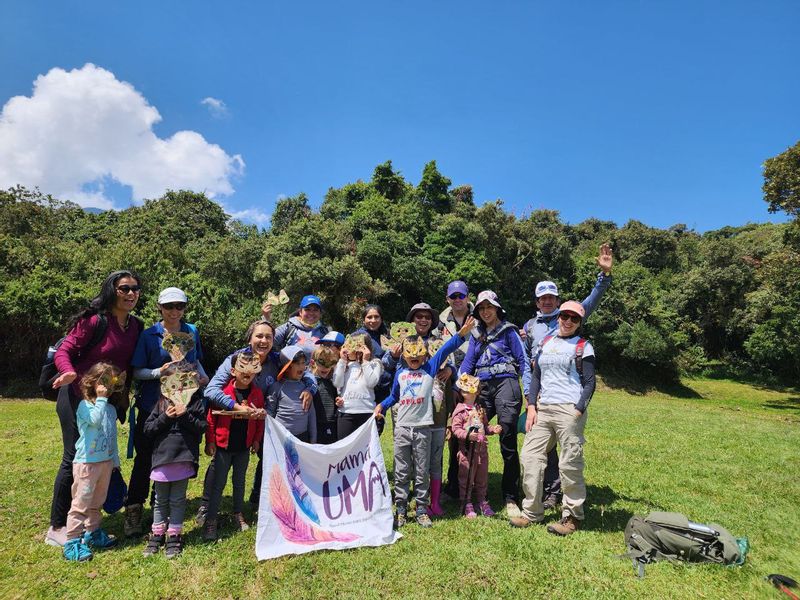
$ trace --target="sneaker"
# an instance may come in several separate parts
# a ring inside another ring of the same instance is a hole
[[[142,527],[142,520],[143,506],[140,504],[134,504],[125,507],[124,530],[126,537],[140,536],[143,532]]]
[[[494,517],[496,513],[493,510],[488,501],[483,501],[479,503],[479,508],[483,516],[488,517]]]
[[[512,519],[523,516],[515,500],[511,498],[507,498],[505,507],[507,515],[510,519]]]
[[[82,562],[92,560],[93,554],[89,548],[82,542],[82,538],[73,538],[65,542],[63,546],[63,556],[68,561]]]
[[[159,551],[161,547],[165,544],[165,534],[158,535],[151,533],[148,538],[147,544],[143,552],[143,557],[148,557],[156,555]]]
[[[567,536],[576,532],[580,527],[580,521],[571,515],[567,515],[560,520],[559,523],[547,526],[547,531],[556,535],[563,536]]]
[[[427,510],[423,510],[416,513],[416,521],[418,525],[424,528],[429,528],[433,526],[433,523],[431,519],[428,515]]]
[[[242,513],[234,513],[233,517],[236,525],[240,531],[245,531],[249,529],[249,526]]]
[[[117,540],[115,536],[107,534],[102,528],[100,528],[91,532],[85,532],[83,536],[83,541],[87,546],[98,549],[103,549],[112,547],[117,544]]]
[[[218,536],[217,531],[217,520],[214,518],[206,518],[202,531],[202,539],[208,541],[216,541]]]
[[[167,537],[165,549],[165,556],[169,559],[173,558],[181,554],[183,547],[182,538],[181,534],[171,534]]]
[[[66,532],[66,527],[55,528],[51,526],[46,533],[44,541],[47,545],[59,547],[63,547],[67,541]]]
[[[398,529],[406,525],[407,521],[407,511],[405,506],[400,506],[398,505],[396,509],[395,522],[395,528]]]
[[[197,512],[195,519],[196,524],[202,528],[205,523],[207,516],[208,509],[207,505],[201,504]]]
[[[464,509],[464,515],[466,518],[471,519],[477,518],[477,514],[475,511],[472,503],[466,503]]]
[[[552,494],[546,497],[543,502],[543,510],[551,510],[555,508],[558,504],[558,499],[556,495]]]

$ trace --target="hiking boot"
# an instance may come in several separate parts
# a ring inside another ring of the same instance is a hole
[[[424,528],[429,528],[433,526],[433,523],[431,519],[427,514],[427,510],[423,509],[424,510],[416,512],[416,521],[418,525]]]
[[[249,529],[249,525],[245,519],[242,513],[234,513],[233,518],[235,523],[237,527],[240,531],[245,531]]]
[[[148,538],[146,546],[143,552],[143,557],[148,557],[156,555],[159,551],[161,547],[165,544],[165,534],[158,535],[151,533]]]
[[[558,504],[558,499],[555,494],[551,494],[546,497],[543,502],[543,510],[551,510],[555,508]]]
[[[206,518],[202,531],[202,539],[206,541],[216,541],[218,536],[217,531],[217,518]]]
[[[51,526],[46,533],[44,540],[45,544],[62,548],[67,541],[66,532],[66,527],[55,528]]]
[[[143,506],[140,504],[134,504],[125,507],[124,524],[124,532],[127,537],[133,537],[143,535],[142,526]]]
[[[464,507],[464,516],[469,519],[477,518],[477,514],[472,503],[466,503]]]
[[[207,505],[201,504],[199,508],[195,517],[195,521],[198,526],[202,528],[205,523],[207,516],[208,509]]]
[[[82,542],[82,538],[73,538],[65,542],[63,546],[63,556],[68,561],[82,562],[92,560],[93,554],[89,548]]]
[[[117,540],[115,536],[107,534],[101,527],[96,530],[91,532],[85,532],[83,536],[83,540],[86,545],[92,548],[101,549],[111,548],[117,544]]]
[[[571,515],[562,518],[559,523],[550,525],[547,526],[547,531],[560,536],[567,536],[576,532],[580,527],[580,521]]]
[[[512,527],[519,528],[524,528],[528,527],[532,525],[536,522],[529,519],[523,515],[519,515],[521,516],[509,518],[509,522]]]
[[[507,515],[510,519],[517,518],[523,516],[515,500],[509,497],[510,498],[506,498],[506,502],[505,507]]]
[[[396,507],[395,524],[395,528],[398,529],[406,525],[407,521],[407,511],[406,507],[401,505],[397,505]]]
[[[486,517],[494,517],[496,513],[493,510],[488,501],[483,501],[479,503],[479,508],[482,515]]]
[[[182,538],[181,534],[177,533],[178,534],[170,534],[167,538],[165,548],[165,554],[166,558],[170,559],[175,557],[181,554],[183,547]]]

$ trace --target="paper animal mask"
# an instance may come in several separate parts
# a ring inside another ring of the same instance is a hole
[[[192,396],[199,388],[198,377],[196,372],[192,371],[178,371],[161,378],[161,392],[173,405],[178,404],[188,404]]]
[[[266,303],[275,306],[287,304],[289,303],[289,298],[285,290],[281,289],[277,294],[271,292],[267,292]]]
[[[191,333],[178,332],[172,333],[168,332],[163,335],[162,346],[170,355],[173,361],[180,361],[185,360],[186,355],[194,349],[195,345],[194,335]]]
[[[421,358],[428,356],[428,350],[425,341],[421,338],[416,338],[416,340],[405,339],[403,342],[403,355],[406,359]]]
[[[463,373],[459,378],[457,384],[459,389],[467,393],[474,394],[478,393],[480,381],[478,377]]]
[[[250,352],[241,352],[236,354],[235,363],[231,366],[238,372],[256,374],[262,370],[262,366],[258,355]]]

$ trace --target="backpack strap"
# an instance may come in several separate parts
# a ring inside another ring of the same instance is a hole
[[[98,313],[98,321],[96,325],[91,338],[84,348],[79,349],[81,353],[87,353],[101,342],[105,335],[108,328],[108,317],[103,313]]]
[[[582,384],[583,382],[583,365],[582,365],[584,349],[587,342],[586,338],[580,338],[576,344],[575,353],[575,361],[576,369],[580,377]]]

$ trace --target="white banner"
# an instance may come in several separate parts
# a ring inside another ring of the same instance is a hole
[[[313,445],[299,441],[278,422],[267,415],[263,448],[263,474],[256,542],[257,559],[262,560],[289,554],[300,554],[323,549],[339,549],[390,544],[403,537],[393,529],[392,498],[377,429],[373,417],[345,439],[330,445]]]

